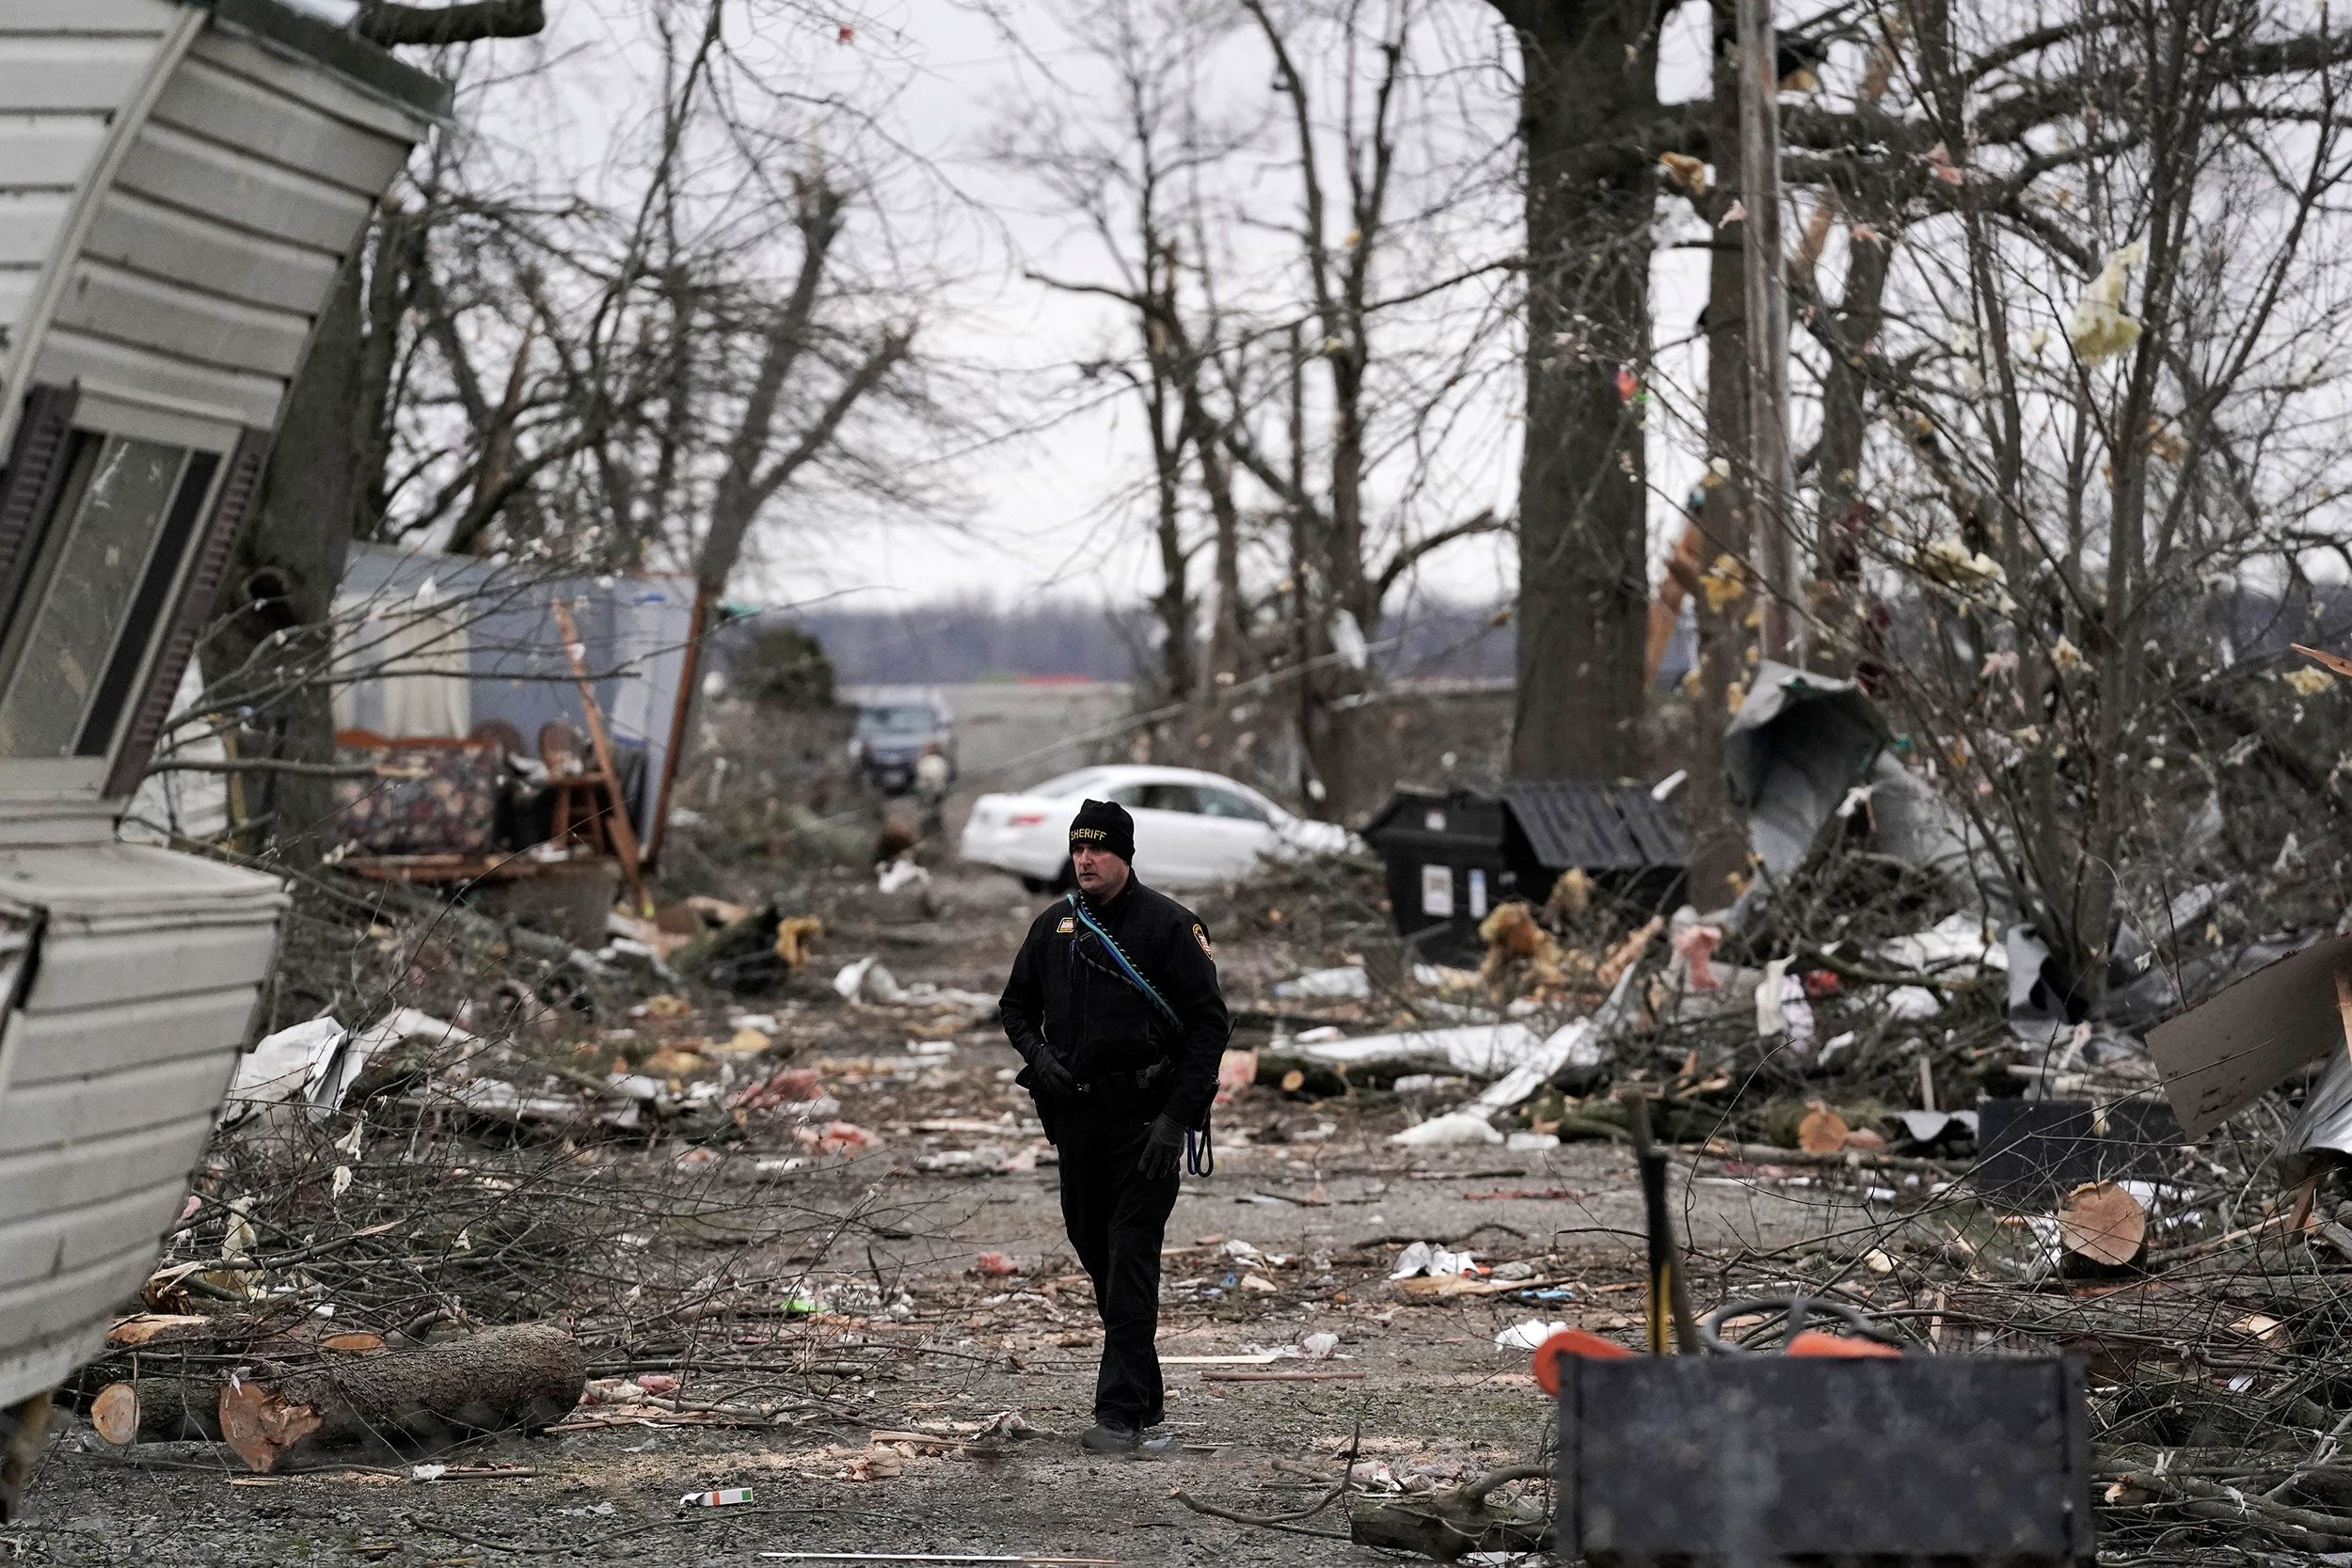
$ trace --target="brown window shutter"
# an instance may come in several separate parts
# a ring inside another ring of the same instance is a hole
[[[0,628],[12,612],[39,549],[32,534],[37,524],[44,524],[66,468],[76,393],[70,388],[37,386],[28,392],[0,481]]]
[[[196,643],[212,620],[215,594],[240,531],[257,495],[270,443],[267,434],[247,431],[231,455],[211,515],[196,546],[197,556],[167,640],[156,657],[109,775],[104,793],[109,798],[130,797],[144,777]]]

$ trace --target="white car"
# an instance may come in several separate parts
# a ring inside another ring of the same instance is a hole
[[[1034,893],[1065,885],[1069,865],[1068,827],[1082,801],[1091,797],[1126,806],[1135,820],[1136,871],[1148,884],[1168,887],[1197,886],[1231,879],[1251,872],[1261,858],[1344,851],[1355,845],[1354,835],[1336,825],[1295,816],[1237,781],[1200,770],[1140,765],[1118,765],[1086,768],[1047,781],[1021,794],[985,794],[975,802],[960,841],[962,859],[1014,873]]]

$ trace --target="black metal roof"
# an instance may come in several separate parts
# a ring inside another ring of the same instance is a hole
[[[219,20],[316,60],[358,85],[446,125],[451,120],[454,91],[450,84],[394,56],[389,52],[323,19],[274,0],[184,0],[212,11]]]
[[[1688,863],[1688,841],[1682,828],[1645,785],[1569,782],[1524,782],[1505,784],[1500,793],[1539,863],[1550,869],[1629,870],[1658,866],[1682,866]]]

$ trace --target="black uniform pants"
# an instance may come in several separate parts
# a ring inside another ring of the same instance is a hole
[[[1143,1429],[1164,1419],[1164,1389],[1155,1341],[1163,1237],[1180,1188],[1179,1177],[1148,1181],[1135,1170],[1151,1123],[1124,1117],[1095,1119],[1082,1114],[1065,1118],[1082,1125],[1059,1129],[1060,1196],[1067,1234],[1091,1281],[1104,1337],[1094,1404],[1094,1417]]]

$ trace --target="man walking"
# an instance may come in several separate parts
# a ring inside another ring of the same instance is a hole
[[[1088,800],[1069,831],[1074,892],[1050,905],[1027,932],[1000,1003],[1005,1033],[1027,1064],[1018,1080],[1034,1096],[1046,1134],[1059,1149],[1062,1207],[1068,1237],[1091,1280],[1104,1336],[1094,1402],[1095,1424],[1080,1439],[1093,1452],[1130,1452],[1164,1416],[1162,1376],[1154,1344],[1164,1230],[1178,1194],[1191,1132],[1201,1134],[1193,1157],[1205,1153],[1209,1111],[1230,1027],[1207,930],[1189,910],[1139,881],[1133,873],[1134,828],[1129,813],[1116,803]]]

